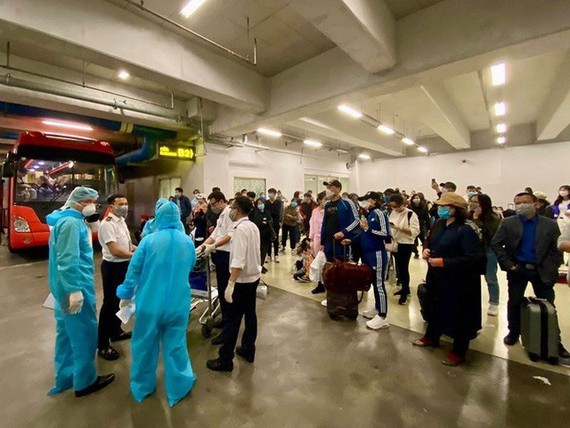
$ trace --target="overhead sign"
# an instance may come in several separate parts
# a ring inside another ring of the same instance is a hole
[[[158,157],[164,159],[187,160],[195,160],[195,153],[193,148],[174,145],[172,144],[159,144],[158,151]]]

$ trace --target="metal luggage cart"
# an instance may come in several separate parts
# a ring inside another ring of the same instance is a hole
[[[200,303],[207,302],[207,307],[199,318],[199,322],[202,326],[202,335],[206,338],[210,337],[213,327],[215,316],[220,312],[220,304],[218,300],[218,291],[216,287],[212,287],[211,283],[210,260],[209,256],[199,256],[197,260],[194,268],[190,273],[189,280],[192,291],[191,312],[195,310]]]

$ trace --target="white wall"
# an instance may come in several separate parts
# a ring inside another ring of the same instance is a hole
[[[482,187],[484,193],[489,194],[495,205],[501,205],[506,208],[507,204],[512,202],[513,196],[528,186],[547,193],[552,201],[556,197],[560,184],[570,184],[570,143],[559,143],[512,147],[430,156],[367,162],[361,162],[352,170],[354,177],[352,182],[356,184],[359,194],[371,190],[383,190],[388,187],[404,189],[408,192],[414,190],[423,192],[428,198],[433,199],[436,195],[430,187],[431,179],[435,178],[438,182],[453,181],[458,187],[458,193],[465,194],[466,186],[472,184]]]
[[[207,145],[207,154],[204,158],[204,187],[208,190],[215,186],[219,186],[227,197],[234,197],[233,181],[235,177],[262,178],[266,179],[267,188],[273,187],[281,190],[287,198],[291,198],[296,190],[304,190],[304,174],[331,175],[349,178],[351,173],[346,167],[346,159],[342,158],[334,159],[312,156],[303,156],[265,151],[259,152],[249,148],[235,148],[227,149],[217,146]]]

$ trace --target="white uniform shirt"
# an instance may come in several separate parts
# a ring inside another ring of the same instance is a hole
[[[244,217],[233,224],[233,234],[231,242],[230,259],[230,273],[232,268],[238,268],[242,269],[238,277],[236,282],[241,283],[252,283],[261,278],[261,266],[260,237],[259,230],[255,224],[248,219],[248,217]]]
[[[217,221],[216,227],[210,236],[215,242],[219,239],[227,235],[232,236],[233,232],[233,222],[230,218],[230,213],[231,209],[228,205],[221,213]],[[230,252],[230,243],[229,243],[219,247],[215,251],[223,251]]]
[[[112,255],[107,244],[114,242],[120,247],[129,252],[132,246],[130,234],[124,218],[117,216],[110,212],[107,217],[101,222],[99,227],[98,238],[102,248],[102,252],[103,260],[110,262],[123,262],[131,259],[119,258]]]

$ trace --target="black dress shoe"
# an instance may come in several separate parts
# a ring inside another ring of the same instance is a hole
[[[111,337],[111,341],[114,342],[122,341],[131,339],[132,337],[132,332],[128,331],[130,332],[123,332],[119,335],[114,337]]]
[[[407,302],[407,293],[400,295],[398,302],[399,305],[405,305]]]
[[[320,281],[317,286],[310,292],[313,294],[315,294],[324,293],[326,290],[324,286]]]
[[[250,363],[253,363],[255,358],[255,350],[252,352],[246,350],[241,346],[237,346],[235,352],[236,354]]]
[[[224,363],[218,359],[214,359],[212,360],[208,360],[207,363],[207,368],[214,371],[222,371],[229,372],[233,371],[233,364],[232,362],[228,363]]]
[[[93,393],[98,391],[104,388],[113,382],[116,376],[112,373],[107,375],[102,376],[98,376],[95,382],[91,385],[83,390],[75,391],[75,396],[79,398],[80,397],[86,396]]]
[[[112,361],[116,360],[120,358],[120,356],[119,352],[115,350],[112,346],[107,347],[109,348],[98,350],[98,356],[108,361]]]
[[[211,340],[211,344],[214,345],[222,345],[223,343],[223,339],[222,334],[219,334],[219,335],[215,337]]]
[[[519,335],[509,333],[508,335],[504,337],[503,341],[505,345],[512,346],[519,342]]]

